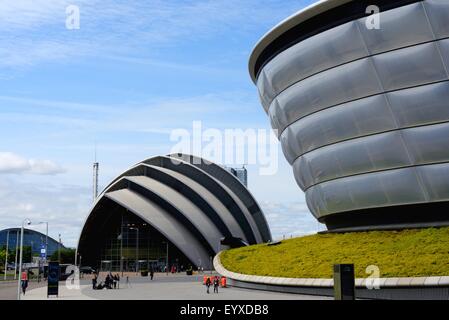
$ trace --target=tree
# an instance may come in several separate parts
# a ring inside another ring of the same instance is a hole
[[[0,248],[0,269],[3,270],[4,268],[6,257],[6,246],[2,246],[4,247]],[[13,263],[15,260],[15,250],[14,250],[10,248],[8,254],[8,263]]]
[[[5,248],[1,248],[0,251],[0,271],[3,271],[4,270],[4,266],[6,257],[6,250]]]
[[[61,261],[59,261],[61,264],[74,264],[75,260],[75,256],[76,250],[72,248],[62,248],[61,247],[60,252]],[[50,257],[51,261],[58,261],[58,260],[59,256],[58,251],[57,249]]]
[[[24,246],[23,249],[22,262],[25,263],[31,263],[32,261],[32,255],[33,257],[31,246]],[[20,249],[19,251],[19,258],[20,256]],[[9,261],[9,258],[8,259]]]

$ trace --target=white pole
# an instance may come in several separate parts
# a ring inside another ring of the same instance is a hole
[[[17,296],[17,300],[20,300],[21,294],[21,280],[22,268],[23,250],[23,241],[24,225],[25,221],[30,221],[27,219],[22,222],[21,231],[20,250],[19,270],[18,283]]]
[[[123,235],[123,214],[122,216],[121,227],[121,231],[120,248],[120,266],[121,276],[123,279],[123,272],[124,274],[123,265]]]
[[[10,230],[8,230],[7,233],[7,237],[6,252],[5,263],[4,276],[4,280],[6,280],[7,268],[8,260],[9,244],[9,236]]]
[[[139,257],[139,228],[136,228],[137,232],[137,258],[136,273],[138,273],[140,268]]]
[[[19,242],[19,232],[20,231],[16,230],[16,246],[15,261],[14,278],[14,280],[16,280],[17,272],[18,254]]]
[[[60,265],[61,263],[61,234],[59,234],[58,250],[58,261]]]
[[[45,262],[49,261],[48,260],[48,222],[46,222],[46,237],[45,252]]]

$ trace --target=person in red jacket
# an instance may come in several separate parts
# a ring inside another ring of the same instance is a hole
[[[23,295],[25,295],[27,287],[28,287],[28,274],[27,270],[23,270],[21,276],[21,284]]]

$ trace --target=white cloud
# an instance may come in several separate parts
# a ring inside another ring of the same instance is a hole
[[[265,215],[271,230],[273,239],[281,239],[285,236],[287,238],[311,234],[325,230],[325,226],[317,221],[310,212],[305,202],[284,202],[264,201],[260,203]]]
[[[2,218],[0,225],[0,229],[11,227],[19,226],[24,219],[28,218],[35,224],[42,221],[49,222],[49,230],[50,236],[57,238],[59,232],[62,236],[62,240],[64,244],[72,247],[76,245],[81,228],[88,211],[90,204],[90,190],[81,187],[68,185],[47,185],[47,187],[43,187],[39,184],[33,184],[14,181],[4,181],[0,183],[0,200],[3,204],[0,208],[0,215]],[[31,228],[42,231],[44,227],[34,226],[32,223]]]
[[[27,159],[23,157],[13,153],[9,152],[0,152],[0,174],[19,174],[28,173],[40,175],[54,175],[64,173],[67,171],[63,168],[50,160],[43,160]]]
[[[78,0],[74,1],[62,0],[17,0],[13,1],[0,1],[0,67],[22,67],[48,61],[68,60],[88,56],[113,57],[127,59],[130,51],[154,63],[148,55],[152,49],[164,46],[219,37],[225,34],[249,33],[262,25],[272,25],[305,5],[303,0],[280,4],[276,1],[236,0],[208,0],[186,1],[163,0],[141,1],[120,1]],[[69,5],[77,5],[80,9],[81,26],[79,30],[66,30],[65,25],[66,15],[65,8]]]
[[[15,179],[5,178],[0,181],[0,215],[1,219],[0,224],[0,229],[19,226],[26,217],[32,221],[31,228],[45,233],[45,226],[35,225],[42,221],[49,222],[49,235],[56,239],[60,232],[64,244],[70,246],[76,246],[80,231],[91,204],[91,193],[89,188],[72,185],[58,184],[50,182],[43,184],[38,182],[34,183],[22,181]]]
[[[34,174],[43,175],[53,175],[63,173],[67,172],[66,171],[65,169],[53,162],[49,160],[37,160],[31,159],[29,160],[30,168],[30,172]]]

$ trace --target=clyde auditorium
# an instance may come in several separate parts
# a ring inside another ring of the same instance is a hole
[[[83,227],[78,246],[78,253],[83,265],[95,266],[102,270],[119,271],[117,270],[132,271],[155,269],[161,271],[165,265],[186,269],[190,266],[211,268],[212,259],[221,249],[222,245],[234,247],[271,241],[271,235],[263,213],[255,200],[246,187],[231,173],[220,166],[189,155],[169,155],[150,158],[137,164],[111,182],[97,199]]]
[[[286,159],[291,164],[298,185],[305,192],[308,205],[313,215],[329,229],[336,231],[447,225],[449,219],[449,0],[408,1],[402,0],[374,1],[327,0],[318,2],[288,18],[268,32],[258,43],[252,53],[249,64],[250,75],[258,88],[261,102],[279,136]],[[380,29],[367,28],[367,8],[371,5],[378,5]]]

